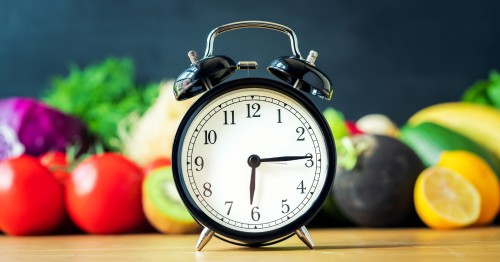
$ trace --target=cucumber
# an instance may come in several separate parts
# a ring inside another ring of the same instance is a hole
[[[417,125],[405,125],[400,131],[400,139],[411,148],[412,148],[426,166],[433,166],[438,162],[441,152],[453,150],[465,150],[473,153],[479,156],[489,164],[496,174],[500,179],[500,160],[491,152],[474,141],[443,126],[429,122],[424,122]]]

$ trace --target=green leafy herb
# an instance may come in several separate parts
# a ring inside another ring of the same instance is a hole
[[[494,70],[490,74],[488,80],[480,80],[475,83],[467,89],[462,98],[463,101],[479,104],[482,104],[494,107],[500,109],[500,73]]]
[[[108,150],[117,151],[122,147],[117,135],[117,125],[132,113],[142,114],[152,103],[158,94],[158,83],[152,84],[139,88],[134,82],[134,66],[132,60],[125,58],[111,58],[107,59],[102,62],[82,69],[75,65],[71,65],[68,77],[57,76],[53,79],[50,88],[43,94],[42,101],[66,113],[76,116],[86,123],[89,129],[102,139],[103,144]]]

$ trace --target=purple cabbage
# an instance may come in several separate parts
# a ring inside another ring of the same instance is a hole
[[[78,119],[51,108],[35,99],[15,97],[0,100],[0,160],[5,158],[19,155],[23,153],[35,156],[38,156],[51,150],[55,150],[64,152],[69,145],[75,143],[80,143],[81,147],[86,140],[87,134],[85,125]]]

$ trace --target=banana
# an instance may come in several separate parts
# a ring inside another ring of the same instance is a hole
[[[480,144],[491,151],[500,159],[500,110],[491,107],[475,104],[460,102],[453,102],[434,105],[423,109],[415,114],[408,120],[409,124],[418,124],[424,122],[433,122],[451,129],[456,132],[466,136]]]

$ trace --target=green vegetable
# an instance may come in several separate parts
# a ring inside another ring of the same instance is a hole
[[[484,159],[490,166],[494,170],[497,175],[500,174],[500,162],[493,153],[469,138],[455,132],[447,128],[431,122],[424,122],[417,125],[407,125],[402,128],[400,132],[400,139],[411,148],[412,148],[422,161],[426,167],[434,165],[438,162],[440,155],[443,151],[461,150],[465,150],[473,153]]]
[[[337,154],[338,156],[338,165],[350,170],[356,165],[356,150],[352,144],[349,138],[349,132],[344,117],[342,113],[332,108],[328,108],[322,112],[329,125],[335,140]]]
[[[137,87],[134,82],[134,66],[132,60],[125,58],[108,58],[102,62],[82,69],[75,65],[70,66],[70,74],[66,77],[59,76],[53,79],[51,87],[42,95],[42,100],[48,104],[66,113],[76,116],[86,123],[90,131],[99,136],[107,150],[117,151],[121,149],[122,144],[117,135],[119,123],[133,113],[142,114],[152,103],[158,94],[158,84],[151,84],[145,87]]]
[[[348,135],[349,134],[345,121],[344,117],[342,113],[332,108],[327,108],[323,113],[323,114],[329,125],[333,135],[336,140],[339,140],[343,137]]]
[[[500,73],[494,70],[490,74],[488,80],[480,80],[475,83],[467,89],[462,98],[463,101],[480,104],[488,105],[500,109]]]

